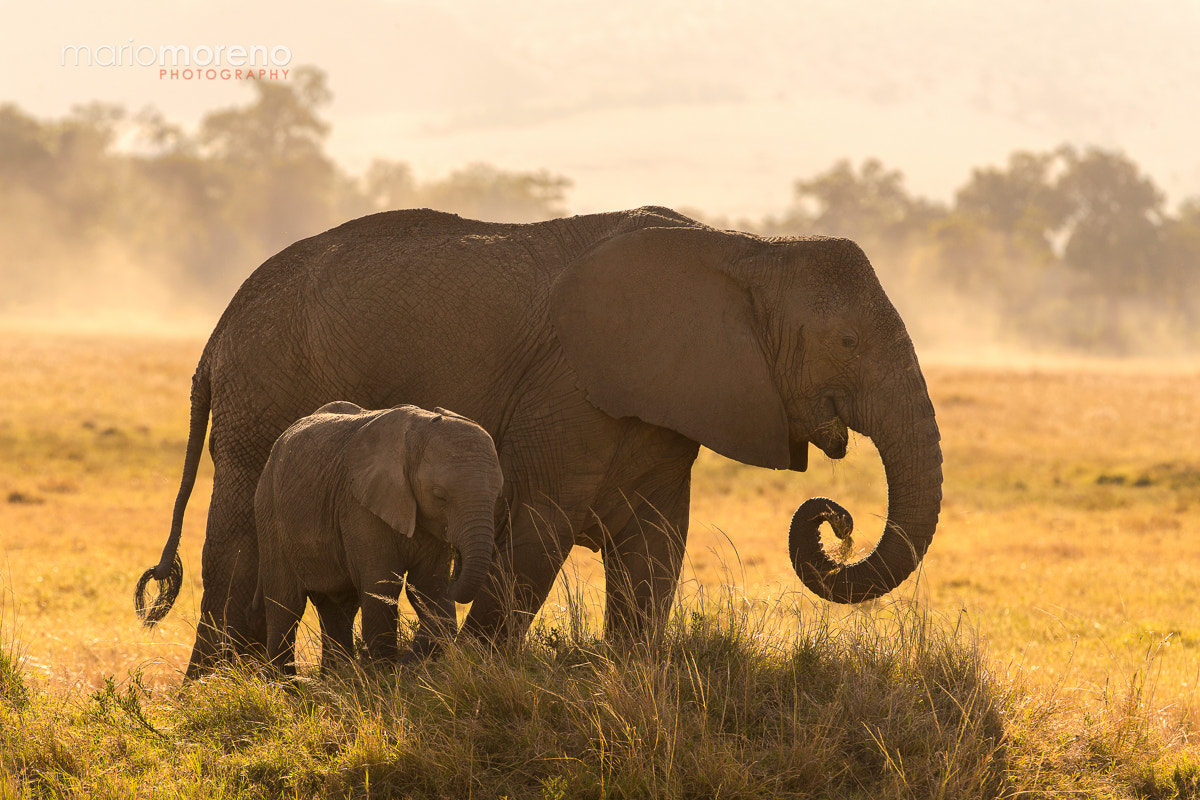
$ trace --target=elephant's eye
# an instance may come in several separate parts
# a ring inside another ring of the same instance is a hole
[[[841,334],[840,342],[844,349],[848,351],[852,351],[858,347],[858,335],[853,331],[843,331]]]
[[[432,495],[439,501],[445,503],[448,497],[446,490],[439,486],[434,486],[431,491]]]

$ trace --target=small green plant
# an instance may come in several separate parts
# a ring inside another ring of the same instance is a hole
[[[146,717],[143,708],[143,703],[150,698],[150,692],[145,686],[141,670],[130,674],[129,680],[123,691],[118,689],[114,676],[105,677],[105,686],[91,696],[97,718],[112,724],[120,724],[123,719],[117,716],[117,711],[138,730],[163,739],[168,738],[150,723]]]

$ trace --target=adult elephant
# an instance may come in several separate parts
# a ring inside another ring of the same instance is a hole
[[[767,468],[805,470],[809,442],[834,459],[846,454],[848,428],[872,438],[882,456],[891,499],[885,530],[875,552],[855,565],[836,565],[816,545],[817,525],[799,526],[814,545],[798,556],[797,570],[815,590],[834,601],[861,601],[890,591],[916,567],[934,535],[941,499],[941,455],[934,413],[910,338],[861,249],[850,240],[825,238],[768,238],[712,229],[666,208],[644,208],[529,224],[492,224],[427,210],[384,212],[355,220],[289,247],[259,266],[235,295],[204,349],[193,382],[189,442],[169,539],[159,565],[144,575],[136,597],[151,577],[171,581],[147,613],[151,623],[169,610],[179,583],[178,545],[183,512],[194,481],[210,411],[214,485],[203,552],[201,618],[187,674],[194,677],[213,663],[223,645],[252,649],[264,637],[262,617],[249,613],[258,571],[252,506],[256,483],[275,438],[294,421],[332,400],[345,399],[370,409],[405,404],[450,407],[481,424],[494,438],[505,480],[508,521],[497,533],[498,552],[489,580],[473,604],[463,629],[485,639],[522,635],[545,599],[570,549],[578,543],[600,550],[606,577],[606,632],[644,636],[665,620],[679,578],[688,526],[690,471],[701,444],[738,461]]]

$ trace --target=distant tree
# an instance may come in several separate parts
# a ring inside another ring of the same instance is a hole
[[[1067,211],[1066,204],[1055,184],[1057,161],[1053,153],[1042,154],[1019,151],[1011,154],[1005,167],[974,168],[967,183],[957,191],[953,211],[930,228],[937,274],[950,285],[961,291],[971,291],[1012,309],[1027,305],[1037,292],[1044,273],[1057,261],[1052,244],[1055,231],[1063,224]]]
[[[1194,342],[1200,343],[1200,197],[1191,197],[1183,203],[1177,216],[1168,219],[1163,227],[1162,242],[1163,253],[1162,290],[1166,305],[1172,315],[1180,325],[1182,334],[1192,337]]]
[[[1065,168],[1056,185],[1068,204],[1069,210],[1065,225],[1066,241],[1063,251],[1063,264],[1085,277],[1087,290],[1102,303],[1101,338],[1109,346],[1119,345],[1122,338],[1120,315],[1123,300],[1159,294],[1164,277],[1164,255],[1162,235],[1164,196],[1151,179],[1141,174],[1136,164],[1121,153],[1092,148],[1082,153],[1068,146],[1059,150]]]
[[[313,67],[300,67],[295,70],[294,79],[286,82],[259,80],[251,84],[257,96],[252,105],[208,113],[201,122],[200,139],[214,157],[230,161],[253,164],[275,164],[307,159],[320,160],[325,158],[324,144],[331,126],[320,118],[318,111],[332,100],[325,73]]]
[[[125,110],[112,104],[92,103],[74,107],[66,118],[53,125],[55,165],[51,182],[51,195],[59,212],[66,216],[65,236],[80,239],[94,237],[104,230],[114,227],[114,216],[120,213],[119,200],[126,181],[125,166],[120,159],[113,157],[113,148],[121,132],[126,116]]]
[[[96,103],[77,107],[60,119],[39,120],[9,103],[0,107],[0,309],[46,297],[65,286],[87,302],[87,280],[103,287],[118,271],[123,281],[138,270],[191,296],[203,293],[218,307],[257,263],[286,245],[351,217],[393,208],[428,206],[492,221],[525,222],[565,215],[570,179],[544,171],[508,171],[477,162],[439,179],[421,181],[407,162],[376,159],[361,176],[346,175],[325,152],[330,126],[321,114],[332,98],[323,72],[298,67],[288,82],[254,81],[250,103],[206,114],[198,130],[191,133],[150,108],[131,115],[120,107]],[[1174,216],[1165,210],[1163,192],[1123,153],[1065,146],[1049,152],[1014,151],[1002,166],[974,169],[949,210],[907,191],[903,174],[875,159],[837,162],[825,171],[794,183],[794,201],[783,217],[734,221],[688,212],[715,225],[775,235],[821,234],[852,237],[867,249],[887,286],[914,304],[980,297],[1013,331],[1045,341],[1121,349],[1138,329],[1156,327],[1200,345],[1200,198],[1189,199]],[[941,301],[931,301],[930,286],[942,289]]]
[[[1065,264],[1092,276],[1100,290],[1120,294],[1145,292],[1155,277],[1162,260],[1160,228],[1164,220],[1163,194],[1149,177],[1143,176],[1136,164],[1122,154],[1093,148],[1081,154],[1069,147],[1062,149],[1066,167],[1057,184],[1069,207],[1067,226],[1068,235],[1063,254]]]
[[[363,198],[365,202],[365,213],[404,208],[417,204],[419,193],[417,183],[412,168],[406,163],[377,158],[371,162],[363,178]]]
[[[971,179],[956,194],[955,210],[977,220],[983,226],[1002,235],[1010,249],[1045,259],[1052,257],[1052,236],[1064,223],[1070,211],[1069,202],[1056,184],[1055,171],[1058,161],[1055,153],[1035,153],[1016,151],[1009,156],[1007,168],[985,167],[972,170]]]
[[[89,285],[106,286],[113,274],[136,285],[139,272],[159,285],[170,284],[188,297],[207,296],[214,305],[224,303],[240,281],[265,258],[294,241],[355,216],[386,209],[425,205],[499,221],[527,221],[564,215],[569,179],[545,171],[509,172],[476,163],[439,180],[418,183],[409,164],[376,159],[361,178],[348,176],[324,151],[331,125],[321,115],[331,96],[324,73],[304,66],[295,70],[288,82],[254,81],[250,103],[206,114],[196,132],[188,132],[151,107],[131,116],[121,107],[99,104],[83,105],[61,119],[42,122],[9,103],[0,105],[0,271],[0,308],[53,297],[61,287],[73,284],[75,295],[87,301]]]
[[[203,118],[198,138],[204,155],[225,177],[210,184],[218,192],[229,226],[241,237],[254,263],[297,239],[317,233],[336,221],[339,204],[340,175],[323,148],[331,126],[319,116],[319,110],[332,99],[323,72],[311,67],[299,67],[288,82],[256,81],[252,84],[257,97],[251,105],[210,113]]]
[[[156,109],[147,109],[136,117],[136,147],[132,160],[143,195],[140,199],[141,224],[132,226],[130,236],[139,243],[138,251],[160,262],[159,270],[175,281],[178,288],[190,294],[198,291],[217,298],[226,296],[239,270],[247,268],[243,262],[256,256],[245,249],[246,234],[238,231],[226,205],[234,189],[236,178],[225,162],[219,162],[204,153],[198,137],[165,120]]]
[[[7,189],[19,184],[30,185],[44,184],[50,179],[50,172],[53,168],[55,144],[51,130],[23,112],[13,103],[0,104],[0,187]]]
[[[935,275],[949,287],[960,292],[1001,293],[1008,266],[1002,236],[988,227],[976,216],[955,211],[931,225],[929,231],[932,266]]]
[[[532,222],[566,215],[565,197],[571,181],[543,170],[528,172],[506,172],[484,163],[476,163],[454,172],[445,179],[422,186],[418,195],[423,203],[431,207],[460,214],[467,217],[502,222]]]
[[[55,205],[57,170],[55,158],[57,139],[52,125],[43,124],[11,104],[0,105],[0,252],[0,309],[28,301],[35,296],[47,278],[46,271],[61,252],[60,240],[48,234],[66,223]]]
[[[877,159],[869,158],[857,172],[849,160],[839,160],[832,168],[810,179],[797,181],[794,185],[794,202],[781,227],[790,228],[795,232],[848,237],[867,243],[899,244],[912,234],[926,230],[929,224],[944,214],[944,209],[924,199],[912,197],[905,188],[903,174],[898,170],[889,170]]]
[[[92,265],[79,254],[112,235],[120,226],[124,210],[122,191],[128,182],[127,167],[110,153],[121,131],[125,115],[120,107],[97,103],[75,107],[62,119],[42,123],[10,105],[0,108],[0,251],[0,277],[7,291],[0,293],[0,306],[30,300],[40,294],[51,293],[86,274]]]

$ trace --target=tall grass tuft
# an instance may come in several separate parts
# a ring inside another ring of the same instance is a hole
[[[965,620],[941,620],[903,599],[844,611],[792,594],[766,599],[748,598],[730,585],[692,591],[679,601],[668,627],[654,647],[603,641],[586,609],[567,607],[539,619],[523,646],[497,653],[462,643],[450,646],[438,661],[396,671],[351,665],[321,677],[312,666],[294,681],[274,681],[253,665],[235,665],[165,693],[148,690],[137,674],[85,696],[52,697],[26,686],[21,703],[0,702],[0,797],[481,797],[592,798],[826,797],[835,798],[1196,797],[1200,761],[1155,735],[1144,683],[1113,699],[1102,716],[1082,716],[1056,697],[1023,689],[1018,679],[993,674]],[[25,687],[19,660],[5,667]]]
[[[0,598],[0,705],[14,711],[22,711],[30,702],[30,691],[24,677],[24,656],[18,643],[14,628],[9,626],[2,595]],[[11,615],[15,619],[15,608]]]

